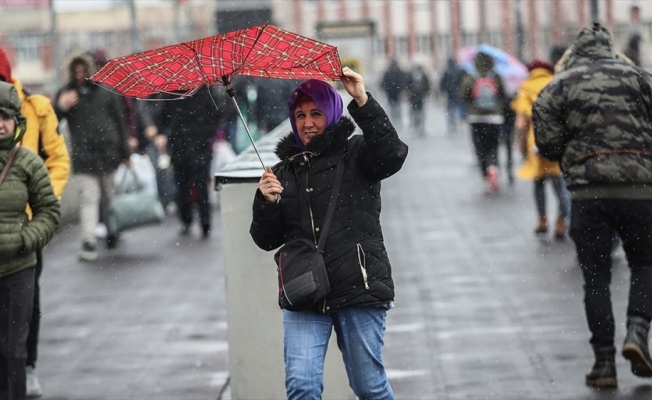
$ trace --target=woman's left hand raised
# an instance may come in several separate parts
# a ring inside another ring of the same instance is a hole
[[[348,67],[343,67],[342,72],[342,76],[340,79],[346,91],[351,95],[358,105],[360,107],[364,105],[367,102],[368,98],[365,87],[364,82],[363,76],[355,72]]]

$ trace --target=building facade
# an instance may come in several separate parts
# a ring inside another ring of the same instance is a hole
[[[9,54],[15,67],[15,74],[29,85],[58,85],[62,78],[62,65],[71,52],[102,48],[114,57],[173,43],[207,36],[220,31],[217,22],[220,14],[235,10],[260,9],[268,10],[270,22],[280,27],[337,45],[343,62],[361,68],[371,83],[375,81],[391,56],[405,67],[416,61],[426,65],[431,71],[438,71],[449,57],[454,56],[460,48],[480,43],[487,43],[504,49],[526,62],[534,58],[546,58],[552,45],[570,43],[580,27],[590,25],[593,15],[592,3],[597,5],[597,18],[613,33],[617,48],[623,48],[633,27],[641,31],[641,63],[645,66],[652,65],[652,44],[649,36],[652,26],[652,4],[628,0],[455,0],[143,0],[114,1],[104,9],[56,11],[52,0],[0,0],[0,10],[3,22],[0,27],[0,44]],[[630,10],[635,5],[640,5],[640,15],[633,17]]]

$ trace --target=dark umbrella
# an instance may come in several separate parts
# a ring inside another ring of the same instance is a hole
[[[223,85],[233,101],[255,151],[264,168],[264,164],[256,147],[252,136],[237,103],[231,83],[233,76],[238,74],[259,77],[286,79],[310,79],[339,80],[342,68],[336,47],[266,24],[150,50],[112,59],[89,79],[125,96],[143,98],[156,93],[170,93],[179,98],[190,96],[202,85]]]

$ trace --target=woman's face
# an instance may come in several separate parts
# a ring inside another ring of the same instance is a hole
[[[306,145],[315,137],[323,133],[327,126],[327,117],[309,97],[298,101],[294,110],[294,116],[297,132],[301,141]]]
[[[8,136],[13,135],[16,124],[14,116],[10,116],[0,112],[0,139]]]

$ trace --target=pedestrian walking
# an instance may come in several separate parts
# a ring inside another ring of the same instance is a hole
[[[219,113],[215,106],[207,87],[202,87],[191,96],[177,100],[164,102],[162,116],[163,133],[167,136],[167,145],[175,176],[177,191],[177,212],[182,225],[180,234],[186,236],[190,234],[193,220],[193,204],[197,206],[203,239],[210,236],[211,222],[211,208],[209,194],[209,186],[213,152],[212,143],[216,130],[220,124]]]
[[[529,76],[522,84],[516,96],[510,104],[516,115],[517,146],[525,161],[518,173],[519,178],[534,181],[534,196],[538,219],[537,225],[534,231],[536,235],[542,236],[547,234],[549,227],[546,209],[546,200],[545,185],[546,181],[551,182],[558,201],[557,216],[554,227],[554,238],[560,240],[564,239],[567,233],[567,219],[570,212],[570,201],[564,180],[561,174],[559,163],[548,159],[539,154],[535,141],[532,123],[532,107],[540,91],[552,80],[554,71],[553,65],[543,60],[535,59],[528,66]]]
[[[43,95],[30,93],[24,89],[20,80],[12,75],[11,65],[4,49],[0,48],[0,80],[14,85],[22,103],[21,112],[26,120],[26,129],[21,141],[22,146],[42,156],[53,186],[55,195],[60,202],[70,174],[70,160],[64,137],[58,130],[58,119],[49,99]],[[43,257],[41,249],[36,249],[36,256],[33,309],[29,327],[29,333],[27,339],[27,360],[26,365],[27,397],[38,397],[42,396],[42,390],[36,374],[36,367],[41,314],[40,297],[40,278],[43,266]]]
[[[407,89],[410,106],[410,121],[413,132],[420,137],[425,137],[424,117],[424,104],[429,96],[431,89],[431,82],[425,67],[419,62],[415,62],[407,78]]]
[[[652,120],[649,113],[652,108],[652,75],[616,56],[611,35],[604,27],[595,23],[592,28],[582,28],[571,47],[559,73],[541,92],[532,109],[536,143],[541,154],[554,161],[559,161],[571,196],[571,218],[570,235],[575,244],[577,255],[584,280],[584,304],[596,362],[584,380],[588,386],[600,388],[617,386],[614,336],[616,327],[610,295],[613,232],[617,232],[622,242],[630,272],[629,298],[626,314],[626,335],[621,351],[622,355],[629,360],[632,373],[640,377],[652,377],[652,360],[647,346],[652,309],[652,179]]]
[[[37,263],[36,251],[43,248],[51,239],[60,221],[60,203],[55,195],[43,160],[35,153],[20,145],[26,129],[26,120],[21,111],[22,104],[15,86],[5,82],[0,82],[0,164],[2,168],[0,174],[0,399],[22,400],[26,395],[26,381],[27,341],[34,298],[35,267]],[[28,218],[27,205],[33,216]]]
[[[459,89],[460,96],[465,103],[466,113],[466,120],[470,124],[473,143],[481,175],[486,182],[485,193],[496,192],[499,188],[499,182],[497,156],[500,132],[505,119],[503,114],[506,97],[503,82],[499,75],[494,70],[494,61],[490,55],[480,52],[474,58],[475,73],[464,74]]]
[[[459,86],[463,76],[462,70],[458,66],[454,58],[447,58],[446,67],[440,77],[439,86],[440,92],[444,94],[446,98],[446,112],[448,132],[450,136],[455,136],[458,130],[458,126],[462,117],[464,116],[463,103],[459,95]]]
[[[95,65],[90,55],[86,53],[72,56],[68,66],[68,81],[55,95],[54,106],[59,119],[66,119],[70,133],[71,155],[74,173],[79,192],[80,210],[80,223],[82,230],[82,246],[79,256],[79,261],[95,261],[98,257],[96,230],[100,221],[100,207],[106,213],[110,202],[115,192],[114,175],[120,163],[129,163],[130,152],[127,146],[127,132],[123,102],[120,96],[91,83],[87,79],[95,72]],[[118,233],[109,232],[106,243],[107,249],[112,250],[118,246]]]
[[[256,244],[264,250],[272,250],[295,238],[304,238],[318,243],[338,163],[344,163],[341,187],[323,252],[331,289],[327,296],[306,312],[283,309],[285,381],[288,399],[321,398],[323,384],[323,363],[331,331],[335,329],[351,388],[359,399],[393,399],[394,395],[384,368],[382,354],[387,309],[393,308],[394,292],[390,263],[385,248],[380,222],[380,181],[398,172],[406,159],[408,148],[400,139],[389,118],[376,100],[365,89],[363,77],[345,66],[341,80],[345,89],[354,99],[347,107],[352,119],[343,115],[343,99],[330,84],[317,80],[309,80],[299,85],[289,98],[288,103],[292,132],[279,141],[275,151],[281,161],[262,175],[253,203],[253,217],[250,232]],[[355,129],[354,120],[363,135],[352,135]]]
[[[388,67],[383,74],[381,85],[386,94],[389,105],[391,121],[401,127],[402,121],[402,115],[400,105],[401,96],[405,88],[406,75],[395,58],[390,58]]]

